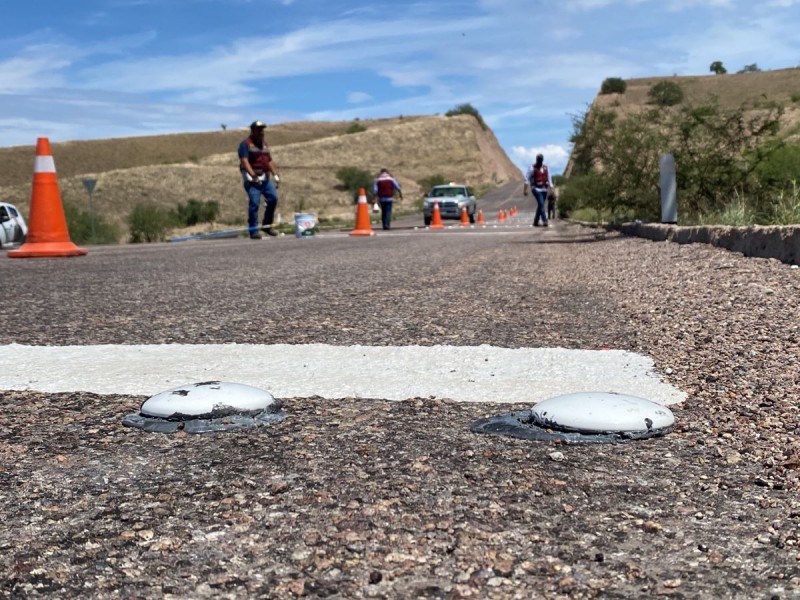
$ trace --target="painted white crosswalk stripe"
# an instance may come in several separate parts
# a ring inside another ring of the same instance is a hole
[[[374,398],[397,400],[419,397],[498,403],[537,402],[556,395],[585,391],[615,392],[639,396],[665,405],[684,401],[686,394],[663,381],[654,371],[653,361],[648,357],[620,350],[573,350],[557,348],[528,348],[512,349],[487,346],[404,346],[260,345],[238,344],[208,345],[147,345],[29,346],[14,344],[0,347],[0,390],[31,390],[54,393],[82,391],[103,394],[151,395],[182,384],[212,380],[237,382],[265,389],[277,397]]]

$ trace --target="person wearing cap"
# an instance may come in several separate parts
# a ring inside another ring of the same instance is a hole
[[[261,228],[269,236],[278,236],[274,228],[274,216],[278,201],[278,197],[276,189],[280,181],[269,147],[265,141],[264,136],[265,123],[258,120],[250,124],[250,135],[239,144],[238,153],[243,184],[249,200],[248,211],[248,225],[251,239],[258,239],[262,237],[258,230],[258,215],[261,196],[265,197],[265,209]]]
[[[543,154],[537,154],[535,163],[531,166],[526,174],[526,181],[524,185],[524,195],[528,196],[528,187],[530,186],[531,191],[535,198],[537,203],[537,207],[533,223],[533,227],[538,227],[540,218],[544,227],[548,227],[548,213],[546,204],[549,190],[553,188],[552,180],[547,166],[543,162]]]
[[[379,176],[375,179],[373,187],[373,195],[378,199],[381,211],[382,228],[389,231],[391,223],[391,217],[395,191],[399,194],[400,201],[403,197],[401,187],[398,181],[389,173],[388,168],[381,168]]]

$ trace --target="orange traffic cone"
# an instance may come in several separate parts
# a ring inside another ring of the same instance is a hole
[[[432,229],[443,229],[444,227],[442,220],[439,206],[438,201],[434,201],[434,204],[432,216],[432,221],[430,227]]]
[[[501,210],[498,215],[498,222],[505,222],[506,218],[506,214],[504,210]]]
[[[360,187],[356,216],[355,229],[350,232],[350,236],[370,236],[375,235],[372,229],[365,189]]]
[[[64,257],[86,255],[88,250],[77,247],[70,239],[57,179],[55,166],[48,138],[37,138],[33,183],[30,207],[30,219],[27,240],[19,249],[8,251],[8,256],[16,258],[35,257]]]
[[[463,226],[468,226],[471,224],[470,223],[466,207],[462,207],[460,222],[460,226],[465,227]]]
[[[481,209],[478,210],[477,223],[479,225],[484,225],[485,223],[483,214]]]

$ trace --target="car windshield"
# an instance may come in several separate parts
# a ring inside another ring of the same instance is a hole
[[[463,187],[444,187],[442,188],[435,188],[432,190],[431,197],[456,197],[460,195],[462,196],[466,195]]]

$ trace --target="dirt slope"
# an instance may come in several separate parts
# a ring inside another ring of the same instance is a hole
[[[350,194],[341,188],[335,174],[340,167],[355,166],[376,173],[381,166],[387,166],[403,185],[405,193],[404,205],[409,206],[423,194],[419,180],[436,174],[473,185],[494,185],[521,179],[521,174],[502,149],[491,130],[483,130],[472,116],[431,116],[359,122],[367,131],[349,134],[345,133],[352,123],[293,123],[269,127],[267,137],[282,176],[280,213],[285,221],[291,219],[293,212],[312,211],[323,217],[351,217],[353,210]],[[88,176],[98,180],[93,197],[95,209],[110,221],[123,225],[126,216],[137,202],[148,201],[171,207],[191,199],[218,201],[221,207],[220,222],[236,223],[244,221],[246,197],[241,188],[236,147],[247,131],[233,131],[54,144],[54,153],[63,200],[88,208],[88,197],[81,181]],[[0,197],[15,202],[27,215],[30,192],[31,170],[34,151],[32,147],[5,149],[0,155],[4,163],[0,188]],[[182,158],[180,162],[165,160],[170,156]],[[97,169],[94,165],[106,165],[107,169]]]

